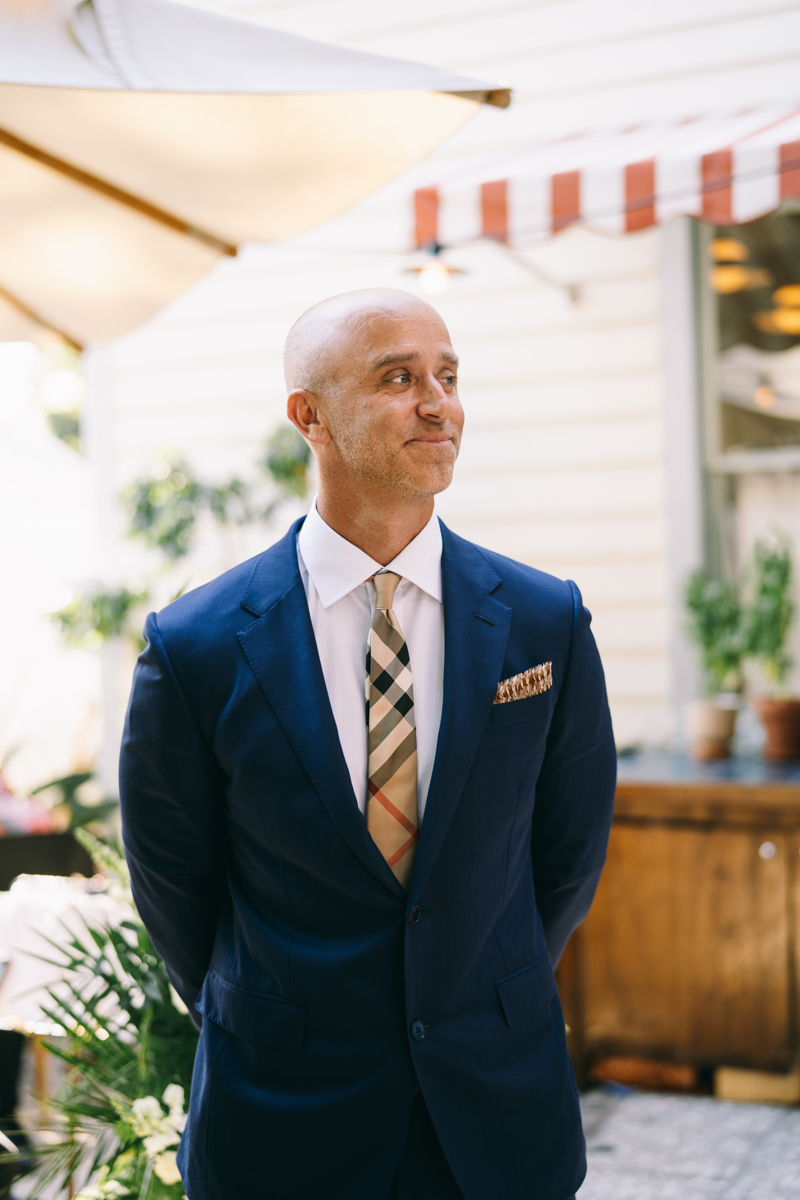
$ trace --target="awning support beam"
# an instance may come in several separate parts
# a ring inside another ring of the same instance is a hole
[[[0,126],[0,144],[81,185],[179,234],[193,239],[226,256],[233,257],[237,255],[237,246],[203,230],[157,206],[24,140]]]
[[[0,301],[4,301],[11,307],[36,324],[56,335],[65,343],[79,353],[83,351],[84,346],[74,338],[63,330],[53,324],[19,298],[0,285]]]

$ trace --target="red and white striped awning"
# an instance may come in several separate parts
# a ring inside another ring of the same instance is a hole
[[[572,138],[516,152],[472,168],[443,184],[419,189],[413,194],[416,247],[459,245],[482,236],[519,243],[547,237],[577,222],[613,235],[637,231],[681,215],[691,215],[715,224],[743,223],[772,211],[788,198],[800,200],[800,106],[786,106]]]

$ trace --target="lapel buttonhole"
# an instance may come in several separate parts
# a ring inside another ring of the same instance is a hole
[[[492,627],[496,627],[496,623],[478,612],[474,612],[474,616],[483,622]]]

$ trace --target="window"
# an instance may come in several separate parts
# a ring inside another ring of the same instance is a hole
[[[800,211],[777,213],[743,225],[704,227],[699,240],[698,264],[707,317],[704,342],[706,415],[706,455],[708,466],[717,473],[800,469]]]

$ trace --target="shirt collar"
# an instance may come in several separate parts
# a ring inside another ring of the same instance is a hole
[[[379,571],[388,570],[395,572],[441,603],[442,597],[441,572],[442,541],[440,525],[435,513],[416,537],[384,568],[359,548],[336,533],[319,515],[315,501],[298,534],[298,547],[301,559],[313,583],[323,608],[326,609]]]

